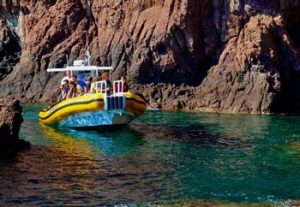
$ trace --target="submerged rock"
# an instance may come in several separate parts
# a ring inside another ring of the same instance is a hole
[[[22,114],[22,109],[18,100],[0,100],[0,155],[0,159],[7,158],[9,158],[15,155],[19,150],[30,148],[30,143],[19,139],[19,133],[21,125],[23,121]]]

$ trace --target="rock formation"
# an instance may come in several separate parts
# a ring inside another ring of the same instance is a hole
[[[299,49],[300,19],[297,14],[300,10],[300,1],[290,1],[272,0],[268,1],[254,0],[203,0],[144,0],[140,1],[124,0],[97,1],[91,0],[51,0],[43,1],[22,0],[18,1],[4,0],[0,2],[0,17],[12,24],[21,44],[22,51],[19,64],[14,69],[0,84],[0,96],[12,95],[30,101],[48,101],[56,96],[58,83],[63,74],[47,74],[44,70],[48,67],[65,66],[67,53],[70,63],[75,59],[84,56],[85,49],[89,49],[93,56],[92,63],[100,65],[113,65],[112,77],[116,78],[123,74],[127,74],[131,88],[145,95],[151,106],[169,109],[203,109],[213,111],[236,113],[263,113],[282,112],[299,113],[300,98],[297,92],[300,88],[299,81],[300,62]]]
[[[4,78],[6,75],[10,73],[19,61],[20,59],[21,48],[20,44],[18,40],[19,39],[17,35],[14,31],[0,15],[0,80]]]
[[[18,101],[10,100],[0,100],[0,135],[1,133],[0,140],[0,159],[7,158],[9,158],[16,154],[19,150],[25,149],[30,147],[30,144],[28,142],[19,139],[19,132],[21,125],[23,121],[22,114],[22,109]]]

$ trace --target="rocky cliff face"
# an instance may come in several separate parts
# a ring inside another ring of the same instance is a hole
[[[3,79],[6,75],[10,73],[20,60],[21,48],[20,44],[19,39],[13,28],[10,27],[5,20],[0,15],[0,79]]]
[[[30,147],[30,144],[28,142],[19,139],[19,132],[21,125],[23,121],[22,114],[22,109],[20,105],[19,106],[19,101],[9,100],[0,100],[0,135],[1,133],[0,140],[0,159],[6,158],[10,158],[16,154],[19,150],[25,149]]]
[[[65,54],[70,55],[69,64],[77,57],[82,57],[87,48],[91,51],[94,64],[114,66],[112,77],[116,79],[119,75],[127,74],[131,87],[144,94],[153,107],[203,109],[225,112],[259,113],[282,112],[298,112],[300,98],[297,94],[299,87],[299,49],[300,19],[297,14],[300,10],[300,1],[260,0],[146,0],[142,1],[124,0],[95,1],[91,0],[52,0],[42,1],[22,0],[18,1],[0,0],[2,18],[13,25],[22,49],[19,65],[0,84],[1,96],[14,95],[32,101],[47,101],[55,96],[57,86],[63,74],[46,74],[45,69],[49,67],[63,66],[66,62]]]

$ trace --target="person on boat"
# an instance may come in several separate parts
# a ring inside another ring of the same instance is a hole
[[[66,79],[69,83],[71,80],[71,71],[69,70],[66,71],[66,76],[62,78],[61,83],[63,83]]]
[[[84,80],[84,76],[83,78],[82,74],[79,74],[77,78],[78,82],[77,80],[77,84],[85,91],[86,91],[86,87],[87,85],[85,81]]]
[[[74,83],[76,88],[76,92],[75,96],[79,95],[80,96],[84,95],[84,90],[79,84],[77,77],[77,75],[73,74],[71,77],[71,82],[72,82]]]
[[[93,77],[89,77],[88,82],[87,80],[85,91],[86,93],[90,93],[91,92],[91,88],[93,83]]]
[[[101,81],[102,80],[101,76],[97,76],[94,80],[92,84],[91,83],[91,87],[90,92],[93,93],[97,93],[95,92],[99,93],[100,91],[99,92],[100,88],[99,88],[97,92],[97,82]]]
[[[69,85],[69,81],[67,79],[63,81],[60,86],[60,92],[61,92],[58,98],[58,102],[62,101],[67,99],[67,95],[70,89]]]
[[[76,86],[77,84],[71,80],[69,84],[70,88],[70,90],[68,91],[66,99],[69,99],[77,96],[77,87]]]
[[[128,85],[127,78],[124,74],[121,78],[121,80],[123,83],[123,92],[128,92],[129,88]]]
[[[114,86],[115,90],[116,93],[123,92],[128,92],[128,87],[127,80],[126,76],[122,76],[118,79],[122,81],[122,84],[118,84],[121,82],[117,81],[119,82],[114,82]]]
[[[109,74],[108,72],[104,72],[102,75],[102,80],[106,82],[106,89],[104,89],[108,92],[106,93],[111,93],[112,89],[112,84],[110,80],[108,79],[110,79]]]

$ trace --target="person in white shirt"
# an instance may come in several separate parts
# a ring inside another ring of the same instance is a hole
[[[64,79],[61,80],[61,84],[63,84],[65,80],[66,82],[66,79],[69,83],[71,80],[71,71],[69,70],[66,71],[66,76],[62,78]]]

